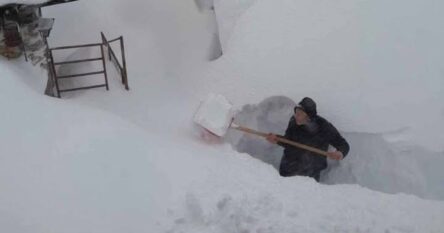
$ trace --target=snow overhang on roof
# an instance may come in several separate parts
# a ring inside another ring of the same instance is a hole
[[[11,5],[35,5],[41,7],[42,7],[59,4],[66,3],[74,1],[78,1],[76,0],[0,0],[0,7]]]
[[[66,3],[76,1],[78,0],[53,0],[51,1],[47,1],[46,3],[42,4],[41,3],[41,7],[49,6],[53,5]]]

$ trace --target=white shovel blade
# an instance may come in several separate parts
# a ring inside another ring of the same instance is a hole
[[[194,122],[198,124],[213,133],[221,137],[224,136],[229,127],[234,116],[234,111],[231,104],[224,96],[216,94],[210,94],[206,100],[201,103],[194,117]]]

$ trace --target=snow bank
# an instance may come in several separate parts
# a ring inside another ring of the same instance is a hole
[[[391,143],[390,139],[402,133],[402,131],[389,134],[355,133],[342,133],[352,147],[348,157],[341,162],[329,161],[329,167],[321,177],[321,182],[329,184],[357,184],[371,189],[393,194],[400,193],[413,194],[423,198],[439,200],[444,200],[443,176],[441,166],[444,162],[444,153],[434,152],[415,146]],[[267,99],[256,105],[251,104],[243,107],[236,116],[235,123],[264,132],[272,132],[278,134],[284,134],[289,119],[293,113],[294,101],[286,97],[276,96]],[[278,169],[283,152],[283,148],[269,143],[262,138],[241,133],[234,130],[229,130],[225,138],[237,151],[248,154],[269,164]]]
[[[142,214],[137,209],[147,206],[153,211],[161,200],[154,196],[159,192],[164,194],[164,198],[168,198],[168,179],[163,178],[162,172],[145,154],[156,154],[155,150],[147,151],[150,146],[163,144],[152,137],[148,137],[132,125],[103,112],[47,97],[35,92],[23,83],[24,79],[45,79],[39,73],[29,68],[29,64],[20,65],[1,59],[2,79],[0,105],[4,111],[0,117],[0,162],[0,185],[2,189],[0,196],[0,232],[84,232],[88,231],[103,232],[118,231],[130,223],[137,224],[139,229],[150,229],[136,218]]]
[[[202,72],[195,75],[197,79],[185,80],[193,85],[200,84],[201,90],[192,94],[204,96],[208,92],[223,93],[237,106],[245,105],[236,120],[241,124],[267,132],[283,134],[291,113],[292,105],[305,96],[312,96],[318,103],[318,112],[332,122],[345,136],[351,144],[351,152],[347,159],[339,163],[331,163],[330,168],[323,178],[323,182],[332,184],[345,183],[356,183],[369,188],[390,193],[411,193],[425,198],[444,199],[444,191],[441,187],[444,181],[440,166],[444,159],[443,112],[444,83],[441,66],[444,52],[441,42],[444,38],[444,33],[439,24],[444,18],[436,9],[435,1],[418,2],[408,1],[386,3],[382,1],[333,1],[227,1],[215,1],[221,37],[224,45],[224,56]],[[231,132],[226,139],[239,151],[247,153],[278,168],[283,149],[269,144],[261,139]]]
[[[444,16],[439,12],[436,1],[364,1],[341,0],[337,1],[318,1],[265,0],[256,2],[243,13],[232,23],[234,17],[228,17],[226,22],[223,17],[226,13],[218,14],[219,26],[234,25],[231,34],[225,43],[223,57],[209,66],[205,72],[196,72],[195,78],[184,80],[194,86],[199,85],[203,97],[208,92],[222,93],[237,105],[257,103],[270,96],[286,96],[296,101],[305,96],[310,96],[318,102],[319,112],[343,131],[352,132],[387,133],[405,129],[404,133],[397,138],[397,142],[423,146],[434,151],[444,151],[444,125],[442,121],[444,114],[442,100],[444,93],[441,64],[444,57],[442,42],[444,38],[444,31],[440,25]],[[227,9],[239,2],[227,0],[216,2],[216,15],[219,7]]]
[[[218,28],[221,45],[224,52],[228,49],[228,42],[237,23],[237,21],[243,14],[243,13],[247,11],[249,7],[253,5],[257,0],[243,0],[231,1],[217,0],[213,2],[216,12],[216,16],[218,24]]]
[[[295,228],[310,232],[353,231],[386,231],[433,232],[443,228],[442,217],[444,206],[442,202],[427,201],[411,196],[401,195],[393,196],[363,189],[358,186],[321,186],[311,179],[302,177],[283,179],[269,166],[246,155],[234,153],[230,147],[225,145],[207,145],[187,136],[170,134],[166,135],[140,130],[119,118],[98,110],[78,105],[68,100],[52,99],[31,91],[21,80],[36,71],[26,66],[0,60],[0,67],[3,72],[0,103],[4,111],[0,120],[1,133],[0,148],[0,184],[2,188],[0,195],[0,231],[15,233],[72,232],[120,232],[124,231],[145,232],[228,232],[294,232]]]
[[[74,94],[63,100],[56,100],[41,96],[41,92],[29,87],[36,81],[27,81],[37,73],[23,66],[0,60],[2,79],[0,104],[4,110],[0,122],[0,187],[0,228],[2,232],[20,233],[61,232],[250,232],[289,233],[299,229],[305,232],[438,232],[443,229],[444,202],[424,200],[410,195],[390,195],[369,190],[358,185],[321,185],[306,177],[281,178],[273,167],[244,154],[234,152],[230,146],[203,143],[190,132],[189,124],[198,101],[192,97],[209,90],[207,81],[197,84],[203,77],[190,75],[190,70],[196,69],[205,48],[201,40],[205,33],[191,36],[196,30],[200,19],[185,1],[168,0],[162,1],[95,1],[86,3],[73,3],[69,11],[60,11],[65,17],[57,17],[60,26],[53,30],[53,45],[89,42],[93,33],[107,22],[110,31],[125,34],[127,40],[131,82],[134,86],[129,94],[116,88],[109,92],[94,90]],[[240,93],[229,95],[237,103],[255,103],[266,97],[259,92],[252,93],[244,83],[251,80],[230,80],[238,75],[215,80],[214,85],[228,83]],[[212,65],[209,70],[215,74],[226,70]],[[220,85],[226,94],[231,92],[227,85]],[[183,85],[177,80],[182,77],[188,82]],[[187,91],[196,91],[194,95],[186,95]],[[74,21],[81,14],[81,23]],[[210,81],[216,76],[205,76]],[[271,91],[276,86],[269,85]]]
[[[346,186],[319,187],[311,181],[297,178],[280,183],[267,183],[269,180],[261,178],[258,182],[266,183],[270,187],[260,192],[249,185],[245,185],[244,180],[258,178],[254,177],[242,178],[242,176],[235,180],[218,180],[210,192],[198,190],[189,193],[183,198],[184,204],[180,212],[171,211],[169,216],[175,224],[168,232],[176,233],[181,232],[195,232],[199,233],[210,232],[220,233],[227,232],[265,232],[269,233],[288,232],[407,232],[430,232],[443,230],[439,218],[430,221],[436,226],[426,225],[414,219],[423,217],[421,211],[410,209],[415,201],[407,196],[389,196],[374,192],[363,200],[362,195],[359,188]],[[415,223],[407,223],[412,216]],[[434,213],[440,215],[440,210],[435,211],[430,209]],[[434,204],[430,203],[429,207],[433,208]],[[242,189],[242,194],[238,192]]]
[[[329,165],[329,170],[326,171],[323,178],[323,182],[330,184],[358,184],[371,189],[393,194],[400,193],[404,193],[413,194],[423,198],[439,200],[444,200],[444,178],[441,165],[444,163],[444,152],[434,152],[417,146],[401,145],[394,145],[386,141],[383,135],[377,134],[355,133],[345,133],[344,135],[353,146],[351,150],[351,156],[340,163],[332,162]]]

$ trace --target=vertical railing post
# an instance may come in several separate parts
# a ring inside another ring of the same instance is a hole
[[[125,89],[128,90],[129,90],[129,88],[127,76],[127,69],[126,64],[125,53],[124,40],[122,35],[120,38],[121,47],[122,59],[122,63],[123,69],[122,76],[123,80],[122,80],[125,85]]]
[[[107,92],[109,89],[107,74],[106,65],[103,46],[104,46],[103,44],[100,46],[102,58],[102,61],[104,72],[106,87]]]
[[[57,93],[57,97],[60,98],[61,98],[59,85],[58,81],[58,77],[56,73],[54,62],[54,59],[53,54],[51,49],[49,49],[50,62],[50,66],[54,76],[54,79]]]
[[[111,60],[111,53],[110,49],[111,51],[110,45],[103,32],[101,32],[102,42],[105,46],[106,44],[107,50],[108,59]]]

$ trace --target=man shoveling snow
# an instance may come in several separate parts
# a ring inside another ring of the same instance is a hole
[[[349,153],[349,145],[332,124],[322,117],[317,115],[316,104],[311,98],[305,97],[294,109],[294,114],[290,119],[287,129],[284,136],[277,135],[269,133],[266,139],[270,142],[284,147],[284,155],[281,161],[279,171],[281,176],[296,176],[296,175],[313,177],[317,181],[319,181],[321,171],[327,167],[327,163],[326,156],[322,156],[311,151],[305,150],[282,142],[278,139],[284,138],[288,140],[295,141],[316,148],[326,151],[331,144],[337,150],[333,152],[327,152],[327,157],[336,160],[341,160]]]
[[[290,120],[285,136],[281,136],[261,132],[245,127],[237,125],[233,123],[235,113],[230,102],[223,96],[211,94],[207,100],[201,103],[194,117],[194,122],[203,127],[214,136],[223,137],[228,129],[235,129],[247,133],[263,137],[272,143],[278,144],[285,147],[283,160],[281,160],[280,171],[281,176],[289,176],[300,175],[312,177],[319,181],[320,172],[327,167],[326,157],[337,160],[342,160],[349,150],[349,145],[332,124],[323,118],[317,115],[316,104],[313,100],[307,97],[303,99],[295,109],[295,114]],[[330,144],[338,150],[334,152],[326,152]]]

